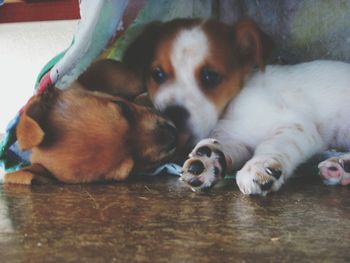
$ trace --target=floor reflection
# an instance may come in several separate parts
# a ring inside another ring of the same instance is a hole
[[[350,242],[350,203],[348,187],[331,187],[323,186],[318,179],[296,179],[278,193],[265,197],[248,197],[241,194],[232,180],[210,192],[194,193],[173,177],[158,177],[117,184],[65,185],[36,186],[31,188],[23,187],[12,187],[1,189],[0,208],[0,255],[8,262],[14,259],[29,259],[33,262],[58,262],[62,261],[99,262],[213,262],[255,261],[258,257],[262,261],[293,262],[304,258],[317,259],[321,255],[332,262],[341,261],[350,257],[348,246]]]

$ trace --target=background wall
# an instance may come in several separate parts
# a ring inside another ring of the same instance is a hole
[[[219,11],[219,15],[220,19],[228,23],[233,23],[242,18],[250,17],[256,21],[263,30],[271,36],[275,44],[275,50],[271,57],[271,62],[278,62],[290,64],[318,59],[324,59],[341,60],[350,62],[350,0],[268,0],[270,1],[260,0],[249,1],[243,0],[220,0]]]
[[[67,21],[36,22],[24,23],[16,23],[0,24],[0,133],[3,133],[7,124],[15,115],[18,110],[23,106],[33,93],[35,82],[37,75],[45,64],[52,58],[60,52],[67,48],[71,43],[77,20],[71,20]]]

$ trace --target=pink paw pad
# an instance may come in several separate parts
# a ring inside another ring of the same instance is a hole
[[[329,185],[334,185],[338,184],[345,185],[350,184],[350,160],[345,160],[341,158],[337,158],[335,157],[326,160],[322,162],[318,165],[320,176],[323,177],[325,183]]]

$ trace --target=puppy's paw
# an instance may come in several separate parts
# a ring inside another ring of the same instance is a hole
[[[4,181],[5,184],[14,184],[27,185],[31,185],[33,181],[34,177],[34,174],[30,172],[24,170],[20,170],[15,172],[5,174]]]
[[[187,159],[183,166],[182,170],[182,174],[180,179],[185,182],[191,186],[193,190],[199,190],[209,188],[219,181],[219,180],[225,176],[226,170],[226,162],[224,154],[222,150],[222,146],[217,140],[213,139],[205,139],[200,141],[189,155],[189,159]]]
[[[350,184],[350,154],[346,154],[339,156],[330,158],[322,162],[318,165],[320,175],[323,179],[325,184],[330,185],[335,185],[337,184],[346,185]]]
[[[283,173],[283,168],[280,162],[273,158],[253,158],[245,164],[241,170],[237,172],[236,178],[237,184],[242,193],[249,195],[265,195],[270,192],[279,190],[283,183],[285,177]]]

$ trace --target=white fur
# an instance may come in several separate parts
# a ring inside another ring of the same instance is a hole
[[[154,99],[154,105],[161,111],[167,107],[173,105],[178,105],[182,106],[188,110],[190,114],[190,118],[188,122],[189,128],[193,134],[193,139],[198,140],[208,135],[208,133],[215,125],[218,119],[218,114],[215,106],[201,91],[195,77],[195,68],[205,60],[209,52],[209,45],[207,37],[200,27],[195,27],[187,30],[180,31],[174,40],[170,56],[170,60],[175,72],[175,80],[172,82],[167,82],[161,86]]]
[[[265,194],[271,191],[277,191],[298,165],[316,153],[330,147],[350,149],[350,141],[350,65],[345,63],[332,61],[317,61],[291,66],[267,66],[265,72],[256,72],[246,77],[243,89],[238,96],[233,99],[218,122],[219,113],[213,103],[203,94],[195,76],[195,71],[206,59],[210,52],[208,37],[199,26],[184,30],[178,33],[173,43],[170,58],[174,71],[174,80],[162,84],[154,98],[154,105],[162,112],[167,106],[180,105],[187,109],[190,115],[188,125],[196,142],[209,135],[221,142],[222,147],[229,169],[236,169],[243,168],[237,172],[237,182],[241,191],[246,194]],[[282,172],[282,176],[271,175],[271,168],[277,169]],[[273,181],[271,188],[261,187]],[[202,180],[207,182],[208,177]],[[192,175],[188,175],[190,180]]]
[[[350,64],[331,61],[316,61],[292,66],[268,66],[263,74],[259,72],[248,77],[241,93],[233,99],[223,117],[212,132],[210,136],[222,142],[225,155],[232,167],[230,168],[239,168],[244,164],[243,168],[237,173],[237,182],[241,191],[246,194],[266,194],[267,191],[261,190],[257,183],[263,183],[271,178],[265,171],[266,167],[277,165],[281,167],[282,177],[275,181],[270,191],[277,191],[298,165],[316,153],[327,148],[334,147],[349,149],[350,143]]]

